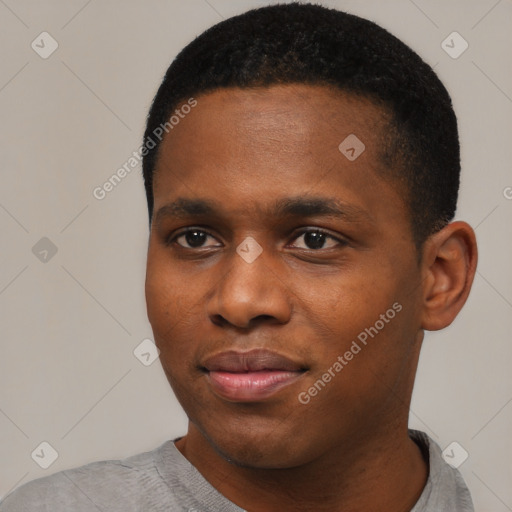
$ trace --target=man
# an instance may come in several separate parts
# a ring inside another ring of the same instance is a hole
[[[424,331],[443,329],[453,321],[468,297],[476,267],[477,253],[474,232],[466,222],[452,222],[456,206],[460,169],[457,124],[448,93],[429,66],[401,42],[377,25],[352,15],[309,4],[287,4],[253,10],[212,27],[184,49],[169,68],[151,108],[146,128],[143,167],[150,223],[146,284],[147,309],[164,372],[190,420],[187,434],[146,453],[120,461],[102,461],[30,482],[12,493],[0,507],[1,512],[28,510],[189,511],[377,511],[382,512],[473,511],[470,494],[458,472],[443,462],[439,446],[421,432],[408,429],[408,412]]]

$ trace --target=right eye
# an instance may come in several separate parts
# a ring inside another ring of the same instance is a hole
[[[176,242],[181,248],[190,249],[206,247],[216,247],[220,244],[208,245],[204,245],[205,241],[209,238],[214,239],[213,235],[206,231],[202,229],[196,228],[188,228],[180,232],[167,241],[167,246],[174,242]],[[179,242],[180,238],[184,243]]]

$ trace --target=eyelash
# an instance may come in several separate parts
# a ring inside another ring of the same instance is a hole
[[[310,228],[308,229],[304,229],[300,231],[294,236],[293,240],[297,239],[301,236],[308,233],[312,232],[321,234],[337,242],[341,248],[349,244],[347,241],[336,237],[332,235],[326,231],[320,228]],[[185,235],[189,232],[197,231],[205,234],[214,238],[216,237],[207,230],[203,228],[196,228],[192,227],[183,230],[178,233],[171,236],[165,240],[165,245],[170,246],[175,243],[178,238]],[[179,244],[177,244],[181,249],[190,250],[198,249],[196,248],[185,247]],[[308,250],[318,252],[326,249],[321,248],[319,249],[309,249],[299,248],[303,250]],[[200,250],[203,247],[199,247]]]

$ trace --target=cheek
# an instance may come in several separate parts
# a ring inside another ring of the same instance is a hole
[[[148,318],[152,326],[155,335],[160,334],[165,330],[172,328],[173,320],[177,318],[177,310],[179,306],[179,296],[174,292],[174,288],[170,282],[166,279],[166,274],[158,271],[155,267],[151,267],[148,262],[148,269],[146,277],[145,289],[147,310]]]
[[[155,343],[160,352],[160,362],[167,378],[178,399],[182,403],[183,388],[189,387],[191,360],[192,343],[187,342],[188,332],[186,315],[190,313],[186,294],[187,288],[182,289],[176,279],[172,279],[169,272],[159,271],[157,267],[148,265],[148,271],[146,281],[146,291],[147,313],[152,329]]]
[[[383,273],[372,275],[367,273],[363,276],[339,281],[339,292],[333,301],[331,296],[322,306],[318,305],[309,312],[310,325],[314,326],[318,339],[323,339],[324,343],[317,343],[313,351],[315,362],[313,380],[320,378],[330,369],[336,376],[332,391],[335,395],[339,393],[349,402],[361,400],[362,396],[375,394],[378,385],[383,379],[390,382],[383,384],[392,386],[392,382],[400,372],[405,360],[408,356],[408,345],[414,337],[409,317],[411,313],[404,304],[405,300],[401,297],[399,283],[383,278]]]
[[[328,338],[334,339],[334,349],[342,351],[345,345],[357,337],[360,333],[374,325],[379,319],[381,314],[385,314],[397,299],[397,291],[392,283],[379,279],[379,275],[371,275],[367,272],[361,275],[355,274],[342,276],[336,280],[332,280],[328,286],[320,287],[315,283],[313,287],[309,283],[309,290],[313,289],[314,293],[310,292],[310,298],[309,321]],[[392,316],[393,311],[387,316]]]
[[[154,256],[149,253],[148,257],[145,286],[145,290],[148,319],[152,327],[156,342],[160,349],[167,349],[165,345],[167,340],[171,340],[180,332],[189,315],[195,311],[194,305],[197,309],[197,301],[193,286],[187,286],[187,280],[172,270],[162,257]]]

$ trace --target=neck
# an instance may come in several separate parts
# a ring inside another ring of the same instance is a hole
[[[298,512],[348,511],[353,512],[409,512],[419,498],[428,478],[428,467],[417,444],[408,437],[407,424],[399,426],[395,424],[380,435],[351,437],[344,445],[335,447],[316,459],[298,467],[283,469],[266,469],[235,466],[219,455],[208,440],[191,424],[188,435],[176,443],[178,449],[220,493],[241,507],[252,512],[274,512],[293,509]]]

